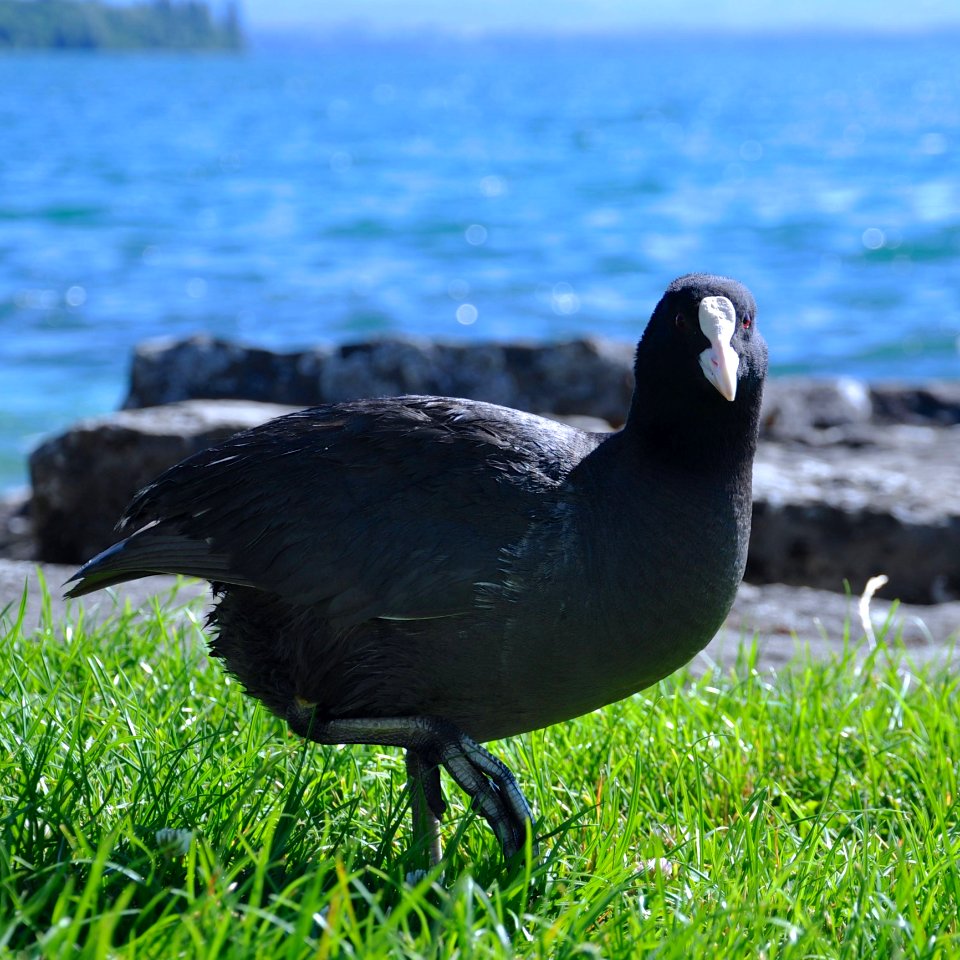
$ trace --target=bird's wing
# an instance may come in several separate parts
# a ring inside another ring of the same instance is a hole
[[[368,400],[301,411],[244,432],[173,467],[136,496],[120,524],[132,536],[81,569],[76,594],[132,576],[131,571],[178,572],[267,590],[295,602],[323,605],[330,620],[344,626],[374,617],[412,619],[453,615],[471,609],[476,584],[499,579],[503,549],[518,541],[538,518],[548,514],[567,473],[595,443],[591,436],[565,426],[489,404],[432,398],[408,398],[379,401]]]

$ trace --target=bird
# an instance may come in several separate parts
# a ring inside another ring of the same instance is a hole
[[[636,345],[634,393],[621,430],[599,434],[488,402],[447,397],[405,396],[344,401],[293,412],[233,436],[176,464],[135,495],[116,527],[122,539],[85,563],[69,581],[68,598],[152,574],[180,574],[210,580],[215,603],[208,617],[211,651],[246,690],[302,737],[323,744],[368,744],[405,749],[415,840],[440,862],[440,820],[446,809],[439,770],[444,768],[492,828],[506,862],[535,842],[532,810],[510,769],[483,744],[569,720],[644,690],[690,661],[720,630],[744,574],[751,520],[751,482],[767,356],[751,291],[734,279],[695,272],[669,283]]]

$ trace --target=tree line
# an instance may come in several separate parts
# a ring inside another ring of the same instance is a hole
[[[0,0],[0,49],[238,49],[244,44],[236,1],[225,3],[221,16],[214,16],[208,4],[199,0],[152,0],[119,6],[96,0]]]

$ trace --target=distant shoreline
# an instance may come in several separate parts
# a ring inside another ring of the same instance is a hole
[[[222,16],[216,19],[205,1],[197,0],[146,0],[121,7],[93,0],[0,0],[0,51],[23,50],[46,51],[141,51],[145,50],[188,51],[237,51],[245,46],[236,3],[229,1]]]

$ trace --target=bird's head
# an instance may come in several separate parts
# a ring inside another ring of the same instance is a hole
[[[738,281],[723,277],[703,274],[689,274],[679,278],[669,285],[656,307],[638,348],[636,373],[639,386],[646,380],[672,379],[674,388],[693,392],[697,397],[707,391],[714,399],[737,403],[738,394],[760,385],[766,372],[767,360],[766,345],[756,326],[756,304],[750,291]]]
[[[767,367],[767,347],[757,328],[755,299],[743,284],[728,278],[704,274],[687,274],[670,283],[659,302],[637,347],[634,396],[628,420],[637,434],[648,437],[651,443],[691,460],[717,461],[742,449],[749,452],[756,447],[763,385]]]

